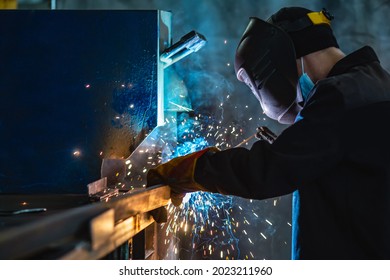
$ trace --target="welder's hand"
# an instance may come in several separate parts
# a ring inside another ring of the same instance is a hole
[[[184,156],[175,158],[148,171],[147,178],[147,185],[150,186],[158,184],[166,184],[170,186],[171,190],[171,201],[176,206],[180,205],[185,194],[189,192],[202,191],[208,191],[204,187],[195,182],[194,177],[195,169],[197,160],[204,154],[210,151],[215,152],[219,151],[216,147],[210,147]]]

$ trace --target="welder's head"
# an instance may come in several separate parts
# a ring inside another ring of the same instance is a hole
[[[304,8],[291,7],[281,9],[266,21],[252,17],[237,47],[235,61],[235,70],[238,79],[248,85],[260,103],[266,115],[285,124],[290,124],[294,122],[296,116],[302,108],[298,103],[296,89],[298,78],[296,59],[306,55],[332,46],[339,47],[330,26],[330,22],[333,17],[324,9],[318,13]]]

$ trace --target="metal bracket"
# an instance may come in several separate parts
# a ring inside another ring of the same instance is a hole
[[[113,197],[114,197],[118,196],[119,192],[119,190],[118,189],[110,188],[107,187],[107,177],[98,180],[87,185],[88,190],[88,194],[91,201],[106,201]]]
[[[191,53],[196,52],[200,49],[205,45],[207,41],[205,37],[195,31],[192,31],[182,37],[179,41],[170,47],[165,50],[160,56],[160,60],[165,63],[164,68],[166,68],[169,66],[182,59]]]

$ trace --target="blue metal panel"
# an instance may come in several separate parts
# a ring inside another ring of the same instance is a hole
[[[100,178],[100,165],[103,157],[127,157],[143,138],[145,134],[157,125],[157,75],[158,11],[22,11],[0,11],[0,193],[85,193],[87,184]]]

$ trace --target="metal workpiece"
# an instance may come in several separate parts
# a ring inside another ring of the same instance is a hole
[[[101,173],[102,178],[107,177],[106,186],[110,188],[113,187],[122,192],[126,192],[132,190],[146,187],[147,183],[146,178],[148,170],[155,167],[171,156],[171,151],[175,148],[177,141],[177,129],[176,124],[167,124],[155,127],[127,158],[123,159],[106,159],[102,160]]]
[[[91,183],[87,185],[88,193],[89,198],[91,202],[106,201],[106,202],[111,199],[111,198],[116,197],[119,195],[119,189],[115,188],[115,186],[109,187],[107,184],[107,177],[103,177],[103,178]]]
[[[44,259],[76,259],[99,259],[113,251],[116,247],[125,242],[154,222],[153,217],[147,212],[169,204],[170,190],[168,186],[155,186],[147,189],[138,189],[111,199],[106,202],[91,203],[61,211],[51,211],[49,207],[47,212],[35,218],[29,215],[30,222],[8,227],[0,231],[0,259],[29,259],[33,258]]]

